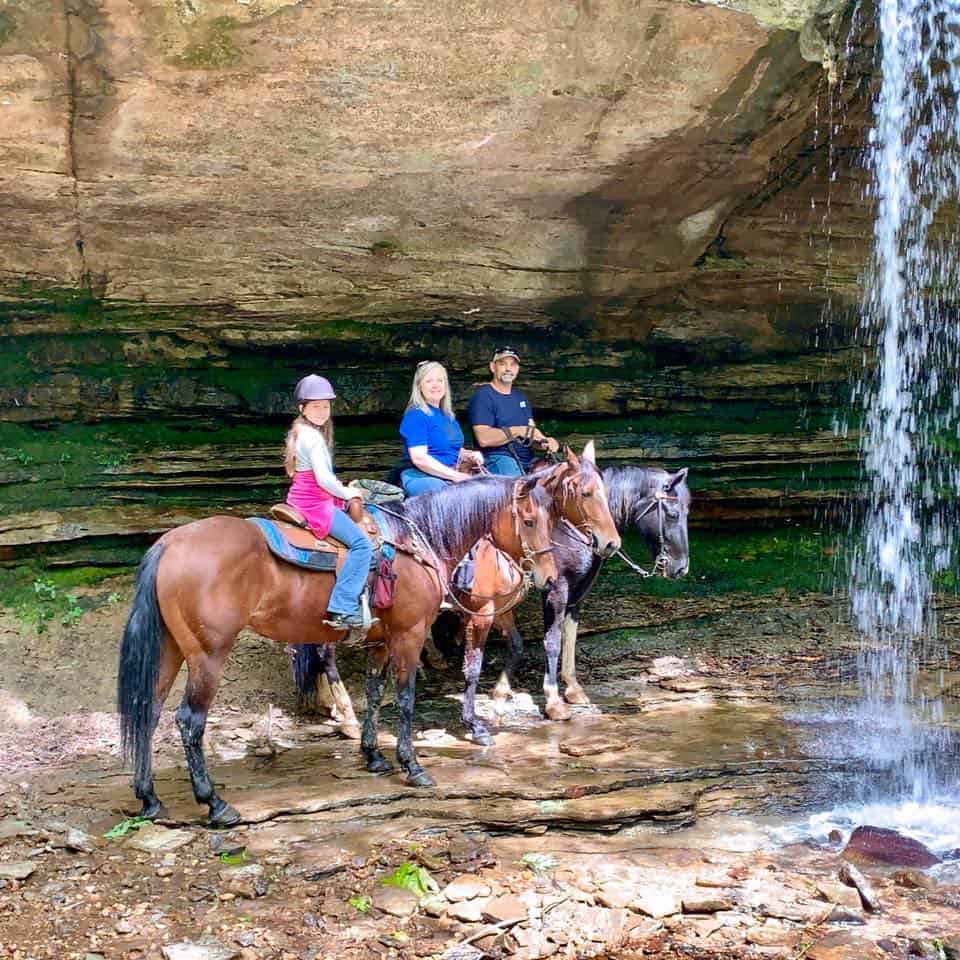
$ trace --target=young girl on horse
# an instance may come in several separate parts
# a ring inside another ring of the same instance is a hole
[[[331,628],[344,630],[364,626],[359,601],[370,567],[372,546],[368,537],[343,510],[346,502],[358,496],[356,492],[343,485],[334,474],[332,465],[333,427],[331,416],[331,402],[336,396],[331,384],[325,377],[312,374],[299,381],[294,392],[299,412],[287,435],[285,454],[285,470],[293,480],[285,501],[304,514],[314,534],[320,538],[331,535],[348,546],[348,555],[337,577],[328,605],[329,619],[325,621]]]

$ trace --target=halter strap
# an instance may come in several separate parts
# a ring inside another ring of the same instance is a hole
[[[634,522],[639,521],[656,506],[658,513],[658,533],[659,547],[652,571],[647,571],[626,555],[622,549],[616,553],[626,564],[643,578],[647,578],[659,574],[663,575],[669,560],[669,554],[666,549],[664,514],[666,501],[679,502],[679,496],[672,496],[661,490],[656,490],[649,498],[649,504],[634,518]]]

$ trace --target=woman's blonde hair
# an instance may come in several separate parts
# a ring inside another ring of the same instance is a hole
[[[450,418],[454,416],[449,378],[443,365],[435,361],[423,361],[416,366],[410,398],[405,410],[407,412],[416,407],[425,413],[429,413],[429,405],[423,396],[421,389],[421,382],[431,373],[438,370],[442,373],[445,383],[445,393],[440,405],[443,412]]]
[[[303,403],[301,406],[301,414],[296,417],[292,423],[285,438],[284,467],[287,475],[292,478],[296,471],[296,450],[298,437],[303,430],[318,430],[325,442],[332,461],[334,445],[333,419],[332,414],[320,428],[316,427],[302,416]]]

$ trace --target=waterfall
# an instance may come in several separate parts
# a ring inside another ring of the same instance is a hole
[[[960,0],[879,0],[881,87],[875,105],[875,125],[868,144],[877,206],[873,253],[867,272],[860,330],[864,349],[864,364],[856,394],[863,407],[861,442],[868,501],[863,529],[851,556],[851,605],[862,639],[859,666],[865,695],[863,715],[872,766],[883,768],[886,792],[901,798],[928,799],[944,787],[936,762],[942,734],[938,725],[939,700],[922,681],[919,664],[937,659],[937,625],[932,603],[935,578],[955,563],[952,552],[958,489],[958,412],[960,408],[960,284],[958,278],[958,202],[960,198]]]

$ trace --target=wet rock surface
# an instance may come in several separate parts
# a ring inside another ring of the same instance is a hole
[[[890,829],[866,825],[855,828],[843,852],[844,858],[858,863],[871,862],[897,866],[927,868],[940,862],[940,858],[935,855],[921,842]]]
[[[825,653],[822,631],[811,629],[812,647],[773,651],[768,633],[783,632],[801,614],[813,628],[820,608],[780,602],[776,617],[763,607],[714,616],[696,656],[681,653],[694,627],[661,624],[652,650],[635,638],[629,652],[583,642],[584,678],[595,703],[561,725],[482,701],[496,736],[495,747],[481,749],[453,734],[457,676],[429,672],[420,686],[418,752],[438,784],[426,800],[396,776],[372,777],[364,770],[354,743],[338,738],[332,725],[301,723],[276,705],[256,714],[226,698],[211,719],[213,775],[245,821],[228,831],[207,831],[189,789],[177,741],[159,736],[157,785],[170,819],[111,840],[103,837],[134,805],[127,775],[105,751],[24,766],[0,779],[0,864],[10,871],[0,897],[0,942],[26,957],[100,956],[130,960],[183,956],[282,960],[403,955],[413,957],[701,957],[720,958],[819,956],[823,960],[909,956],[911,941],[931,943],[960,927],[960,889],[944,876],[846,863],[834,841],[775,844],[765,826],[831,796],[844,758],[817,756],[806,725],[790,720],[802,694],[835,692],[820,683],[826,655],[836,664],[853,654],[837,636]],[[254,746],[267,738],[290,740],[291,748],[257,757]],[[710,685],[677,691],[659,682],[680,677],[703,678]],[[241,751],[233,760],[217,752],[217,743]],[[392,749],[388,714],[383,729],[385,747]]]

